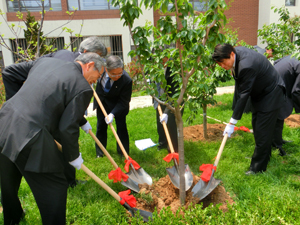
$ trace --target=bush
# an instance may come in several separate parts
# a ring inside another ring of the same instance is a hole
[[[5,98],[5,90],[2,78],[1,69],[0,70],[0,107],[1,109],[3,102],[4,104]]]
[[[137,91],[142,90],[140,89],[144,87],[144,82],[141,69],[139,65],[138,64],[136,59],[133,59],[132,61],[125,66],[125,70],[127,71],[133,82],[133,86],[132,89],[133,91]]]

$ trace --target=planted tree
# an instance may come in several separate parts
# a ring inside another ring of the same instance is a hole
[[[186,0],[165,0],[157,1],[147,0],[139,1],[139,6],[135,0],[113,0],[111,4],[119,5],[121,16],[124,26],[128,26],[136,50],[134,50],[129,53],[131,57],[137,57],[144,79],[144,84],[148,87],[147,91],[153,98],[161,104],[167,107],[175,114],[178,131],[179,163],[180,185],[180,193],[181,205],[185,202],[185,175],[183,128],[183,122],[181,114],[182,107],[189,107],[193,113],[199,105],[204,106],[214,101],[212,95],[216,93],[214,80],[223,76],[223,73],[217,72],[215,65],[211,59],[211,54],[216,44],[225,42],[225,37],[220,31],[221,27],[226,24],[226,18],[224,12],[226,5],[225,0],[210,0],[207,6],[208,10],[203,13],[195,13],[191,4]],[[134,27],[134,22],[142,14],[141,5],[147,9],[152,7],[156,10],[160,10],[163,15],[158,21],[156,27],[148,22],[143,26]],[[164,66],[170,67],[172,71],[173,80],[177,81],[179,85],[175,94],[171,96],[164,75]],[[156,97],[158,95],[155,83],[160,83],[165,92],[160,98]],[[169,60],[165,65],[161,62],[166,56]],[[172,46],[173,44],[174,48],[164,48],[164,46]],[[148,77],[153,82],[149,84],[147,82]]]

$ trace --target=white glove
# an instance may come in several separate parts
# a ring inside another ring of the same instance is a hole
[[[164,120],[167,125],[168,117],[168,115],[164,113],[164,115],[163,113],[161,117],[160,115],[160,122],[162,123]]]
[[[111,112],[106,118],[105,116],[105,121],[108,125],[109,124],[113,122],[114,116]]]
[[[87,120],[86,124],[82,125],[81,128],[84,132],[85,131],[88,135],[90,129],[91,131],[92,129],[92,128],[89,122]]]
[[[78,170],[82,169],[81,168],[81,164],[83,163],[83,159],[82,158],[81,153],[80,153],[78,158],[68,163],[77,169]]]
[[[234,129],[235,125],[233,124],[227,124],[225,129],[223,133],[223,135],[224,137],[227,132],[229,138],[231,135],[234,131]]]

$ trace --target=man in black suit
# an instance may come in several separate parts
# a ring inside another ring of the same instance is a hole
[[[78,139],[79,135],[79,124],[93,95],[90,85],[97,81],[104,69],[104,60],[94,52],[79,55],[75,62],[67,62],[50,58],[42,58],[34,62],[26,62],[9,66],[4,68],[22,72],[24,68],[28,68],[28,64],[32,64],[28,77],[20,90],[8,101],[4,103],[0,111],[0,165],[2,202],[5,225],[12,224],[18,224],[24,214],[22,207],[18,198],[18,190],[23,176],[30,187],[37,203],[41,216],[43,224],[65,224],[67,190],[68,184],[64,174],[64,161],[68,161],[75,168],[80,169],[83,160],[79,151]],[[61,154],[54,141],[59,137],[63,148]],[[13,197],[8,193],[12,190],[16,193]]]
[[[282,139],[282,134],[284,119],[288,117],[292,112],[294,107],[296,113],[300,113],[300,61],[295,58],[291,58],[291,55],[289,55],[275,61],[274,66],[277,71],[282,78],[285,84],[286,88],[286,100],[283,107],[280,110],[279,116],[276,124],[275,133],[273,141],[273,145],[280,150],[280,155],[284,156],[286,154],[282,147],[283,143],[288,142]]]
[[[97,109],[97,131],[96,135],[105,148],[107,144],[107,125],[113,122],[114,117],[115,118],[117,129],[117,133],[127,153],[129,154],[129,137],[126,122],[126,117],[129,111],[129,104],[131,99],[132,89],[132,80],[128,74],[124,69],[124,65],[120,57],[112,55],[106,59],[106,67],[105,71],[97,82],[96,91],[108,115],[106,119],[96,100],[94,100],[94,109]],[[96,157],[103,157],[103,153],[96,143]],[[122,156],[122,152],[117,142],[117,152]]]
[[[46,57],[51,57],[65,61],[72,62],[77,58],[80,54],[90,52],[94,52],[102,57],[106,56],[107,52],[106,48],[99,37],[94,36],[84,39],[80,44],[78,52],[73,52],[66,50],[62,50],[42,56],[41,58]],[[6,100],[10,99],[14,95],[18,92],[27,78],[30,69],[33,64],[29,63],[19,68],[19,70],[22,69],[22,71],[17,71],[12,67],[3,71],[3,80],[5,88],[6,94]],[[70,166],[68,162],[65,162],[65,175],[68,181],[70,187],[75,187],[79,181],[76,178],[76,171],[74,167]],[[88,122],[84,116],[80,122],[81,129],[88,133],[92,128],[89,122]],[[60,141],[59,137],[56,141]]]
[[[178,136],[176,120],[175,114],[171,112],[166,106],[162,105],[161,106],[162,112],[163,110],[163,115],[160,117],[157,107],[158,106],[158,102],[154,100],[154,107],[156,110],[156,116],[157,130],[159,137],[158,144],[159,142],[158,149],[159,150],[167,148],[169,152],[169,148],[168,143],[162,123],[164,121],[166,122],[168,130],[172,143],[175,152],[178,152]],[[178,81],[177,83],[171,75],[172,73],[171,68],[166,66],[168,60],[167,56],[163,58],[163,63],[165,70],[165,78],[167,82],[167,88],[166,92],[172,97],[176,92],[176,91],[179,86]],[[157,85],[158,97],[162,97],[160,96],[165,92],[160,83],[155,84]],[[183,114],[183,110],[182,108],[181,114]]]
[[[252,109],[252,123],[256,147],[253,154],[250,166],[250,170],[246,172],[247,175],[259,172],[266,171],[267,165],[270,159],[271,153],[271,147],[275,126],[279,111],[283,104],[285,88],[284,83],[278,73],[266,57],[253,50],[248,49],[244,47],[234,47],[228,44],[218,44],[215,48],[212,58],[223,68],[227,70],[232,70],[233,76],[235,80],[238,93],[238,98],[231,118],[224,131],[230,137],[234,130],[234,126],[241,118],[249,96],[251,97]]]

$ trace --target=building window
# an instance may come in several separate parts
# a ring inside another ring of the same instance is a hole
[[[46,38],[45,43],[47,46],[52,45],[52,49],[56,49],[59,50],[64,49],[64,39],[63,37],[59,37],[57,38]],[[26,50],[28,46],[26,41],[25,38],[20,38],[18,39],[10,40],[13,52],[17,52],[18,50],[18,46],[24,50]],[[22,61],[20,57],[16,54],[13,53],[13,58],[14,62],[18,61]]]
[[[40,11],[42,10],[41,5],[41,1],[33,0],[16,0],[12,1],[10,0],[6,0],[8,12],[18,12],[16,11],[26,12],[27,10],[32,12],[35,11]],[[60,11],[62,10],[61,4],[61,0],[44,0],[44,4],[45,10]]]
[[[122,40],[122,36],[120,35],[113,35],[111,36],[98,36],[101,40],[108,50],[108,55],[110,51],[111,56],[112,55],[118,55],[123,61],[123,53]],[[71,45],[72,51],[78,51],[79,49],[80,44],[84,39],[90,37],[88,36],[84,37],[71,37]]]
[[[78,10],[108,10],[119,9],[118,5],[117,7],[112,6],[110,1],[104,0],[68,0],[68,9],[70,10],[74,10],[75,7]]]
[[[189,0],[189,3],[192,4],[194,10],[197,11],[206,11],[208,10],[208,6],[209,0]],[[173,7],[173,3],[169,3],[168,6],[168,10],[169,12],[172,7]]]
[[[295,6],[295,4],[296,0],[286,0],[285,2],[285,6]]]

